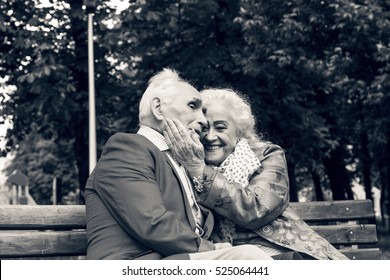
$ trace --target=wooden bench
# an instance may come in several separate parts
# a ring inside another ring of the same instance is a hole
[[[37,258],[41,259],[60,258],[85,258],[87,243],[85,224],[85,205],[69,206],[62,205],[52,206],[0,205],[0,259]],[[290,204],[299,214],[305,220],[321,235],[332,243],[350,258],[359,260],[380,259],[380,251],[377,245],[377,233],[372,202],[368,200],[353,201],[316,202],[296,203]]]

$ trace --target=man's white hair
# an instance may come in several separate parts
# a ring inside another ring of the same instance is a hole
[[[172,91],[167,90],[170,88],[179,86],[181,84],[187,84],[187,82],[180,77],[177,71],[169,68],[165,68],[155,75],[149,80],[147,89],[145,91],[141,99],[139,106],[139,123],[146,125],[152,114],[151,102],[155,97],[159,97],[162,101],[166,102],[170,102],[170,99],[174,97]]]

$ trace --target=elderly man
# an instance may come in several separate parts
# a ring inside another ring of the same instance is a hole
[[[232,247],[227,243],[213,243],[208,240],[213,228],[214,220],[212,213],[196,203],[192,190],[191,180],[188,179],[186,172],[172,156],[163,135],[166,125],[165,118],[175,118],[181,121],[192,133],[199,132],[206,120],[202,110],[202,104],[199,92],[187,82],[181,79],[176,71],[165,69],[152,77],[140,103],[140,128],[137,134],[117,133],[108,140],[97,165],[87,181],[85,193],[88,241],[87,258],[92,259],[255,259],[269,259],[264,252],[252,245]]]

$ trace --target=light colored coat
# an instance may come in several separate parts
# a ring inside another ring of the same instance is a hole
[[[214,212],[217,220],[221,221],[228,217],[235,224],[227,230],[226,225],[220,224],[214,228],[214,239],[219,242],[224,241],[229,241],[235,244],[250,243],[274,246],[273,244],[306,254],[316,259],[349,259],[318,234],[297,215],[293,209],[288,206],[289,200],[289,184],[287,166],[284,153],[279,146],[266,142],[255,152],[261,164],[260,168],[253,174],[246,189],[237,183],[231,183],[219,172],[209,167],[205,168],[205,179],[203,192],[197,194],[198,203],[207,207]],[[224,226],[233,240],[224,240],[221,230]]]

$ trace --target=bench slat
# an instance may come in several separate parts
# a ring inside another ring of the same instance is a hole
[[[340,249],[340,252],[344,253],[349,259],[354,260],[380,260],[381,258],[381,252],[379,248],[362,248],[358,249]]]
[[[0,228],[5,229],[48,229],[85,228],[85,205],[38,205],[40,206],[14,205],[9,206],[0,205]],[[303,219],[308,222],[318,222],[354,220],[371,219],[375,218],[372,204],[370,200],[356,200],[352,205],[350,201],[316,202],[310,202],[290,203],[291,207],[294,208]]]
[[[43,232],[39,231],[26,231],[22,232],[16,231],[9,231],[5,232],[0,232],[0,257],[20,257],[27,256],[31,257],[36,256],[58,256],[67,255],[71,256],[78,255],[85,255],[87,247],[87,235],[85,231],[68,231],[70,232],[62,231],[47,231]]]
[[[360,249],[340,249],[339,251],[346,255],[350,260],[379,260],[381,257],[381,253],[379,249],[380,248],[364,248]],[[309,257],[305,257],[305,259],[310,259]]]
[[[86,250],[87,238],[85,231],[0,231],[0,247],[1,249],[0,256],[9,256],[13,255],[22,256],[49,256],[72,255],[80,255],[85,254]],[[365,225],[363,228],[358,225],[351,225],[345,224],[334,226],[313,226],[313,229],[332,243],[336,245],[367,244],[376,242],[376,232],[375,225]],[[27,252],[25,248],[34,248]]]
[[[86,224],[85,205],[7,205],[0,205],[0,229],[77,229],[86,227]]]
[[[351,203],[351,201],[325,201],[290,203],[290,206],[297,212],[300,217],[306,221],[311,222],[322,221],[320,222],[331,221],[360,220],[367,220],[375,218],[372,202],[369,200],[356,200]]]
[[[34,205],[0,205],[0,258],[48,258],[85,256],[87,244],[85,205]],[[352,259],[380,259],[380,251],[376,244],[378,240],[377,236],[373,206],[370,200],[317,202],[295,203],[290,204],[306,222],[310,222],[312,228],[334,245],[347,245],[340,250]],[[347,221],[359,221],[361,222],[344,223]],[[358,248],[362,243],[364,248]]]
[[[376,225],[355,225],[343,224],[341,225],[315,226],[311,226],[316,232],[326,239],[332,244],[336,245],[349,244],[365,244],[376,243],[377,241]]]

